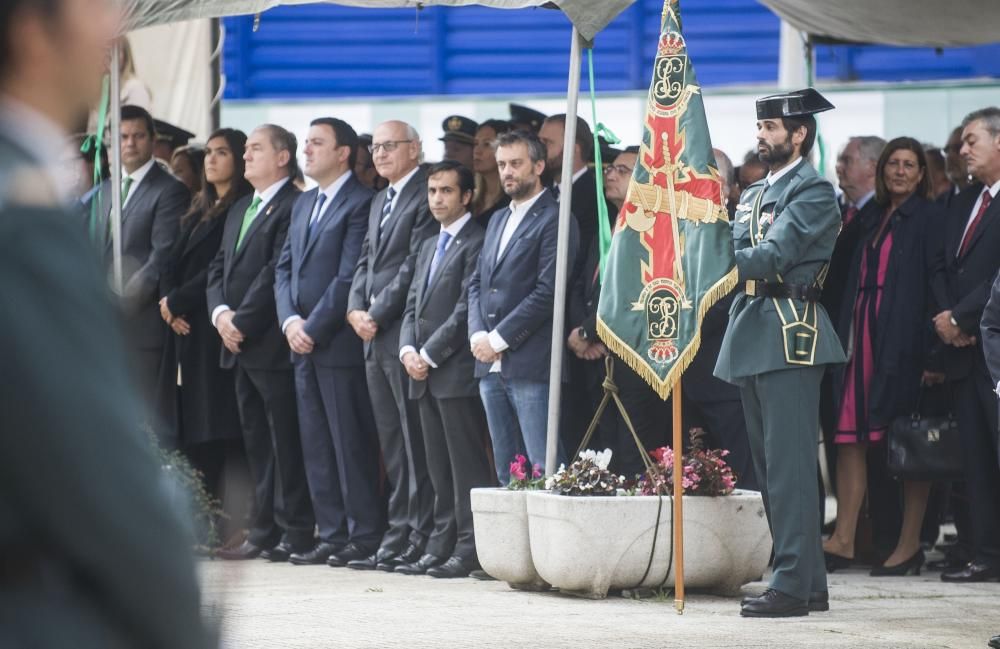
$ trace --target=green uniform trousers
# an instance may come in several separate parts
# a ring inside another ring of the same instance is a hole
[[[810,592],[827,591],[826,573],[821,544],[819,511],[816,505],[818,497],[817,456],[819,392],[825,367],[820,366],[774,371],[747,377],[740,389],[756,476],[761,489],[774,544],[774,564],[770,587],[784,594],[806,601]]]

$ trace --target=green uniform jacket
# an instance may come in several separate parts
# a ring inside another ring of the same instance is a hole
[[[812,286],[821,283],[841,226],[841,219],[832,185],[820,177],[809,163],[804,161],[765,190],[765,180],[754,183],[743,192],[733,223],[735,254],[741,286],[730,310],[730,318],[715,369],[716,377],[738,385],[747,377],[773,371],[845,362],[846,357],[834,327],[821,304],[795,300],[747,296],[744,289],[746,280],[759,280]],[[754,225],[759,225],[759,234],[750,232]],[[752,214],[757,207],[759,219]]]

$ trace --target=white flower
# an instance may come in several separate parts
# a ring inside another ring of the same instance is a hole
[[[597,455],[596,451],[589,449],[587,449],[580,452],[579,457],[582,460],[590,460],[596,463]]]
[[[595,463],[600,469],[605,470],[608,468],[611,459],[612,453],[612,449],[607,448],[600,453],[595,454]]]

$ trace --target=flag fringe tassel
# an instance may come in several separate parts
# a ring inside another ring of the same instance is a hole
[[[696,319],[697,332],[689,344],[682,352],[671,368],[666,377],[662,380],[643,358],[617,336],[598,314],[597,319],[597,333],[607,347],[650,385],[662,400],[668,399],[674,386],[692,362],[701,345],[701,325],[708,310],[733,290],[738,283],[738,270],[734,267],[706,293],[700,302]]]

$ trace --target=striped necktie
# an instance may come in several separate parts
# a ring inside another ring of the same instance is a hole
[[[380,232],[383,229],[391,214],[393,206],[393,201],[396,195],[396,190],[390,186],[387,193],[385,202],[382,209],[382,213],[380,223]]]

